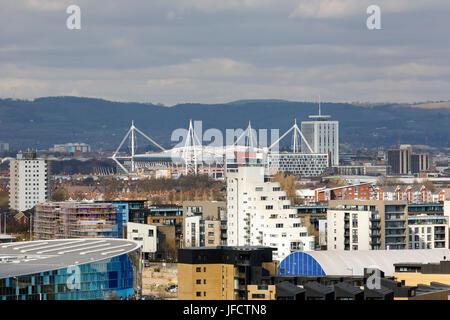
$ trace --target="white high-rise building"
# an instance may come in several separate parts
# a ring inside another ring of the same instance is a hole
[[[330,116],[321,114],[320,103],[319,106],[319,115],[310,115],[309,117],[312,121],[301,121],[301,130],[308,143],[315,153],[322,154],[326,154],[331,153],[331,166],[339,166],[339,122],[329,120]],[[311,153],[302,139],[301,149],[303,153]]]
[[[314,236],[308,236],[307,228],[301,225],[301,221],[297,214],[296,210],[291,208],[291,202],[287,199],[286,192],[282,190],[278,182],[272,182],[265,176],[263,164],[227,164],[226,176],[227,186],[227,210],[228,214],[227,229],[227,245],[234,246],[252,246],[263,245],[277,248],[272,259],[279,261],[294,251],[302,250],[307,251],[315,249]]]
[[[9,204],[10,208],[19,211],[30,209],[34,207],[38,203],[44,202],[48,200],[48,169],[46,160],[36,158],[36,152],[26,152],[24,153],[19,153],[16,159],[10,161],[10,185]]]

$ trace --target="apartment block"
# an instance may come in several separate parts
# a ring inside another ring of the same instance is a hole
[[[178,250],[178,300],[247,300],[249,297],[249,291],[254,293],[255,289],[252,285],[262,285],[262,280],[264,276],[274,275],[276,272],[276,267],[272,259],[272,248],[262,247],[232,247],[218,246],[220,247],[186,248]]]
[[[141,250],[144,255],[144,257],[148,259],[153,257],[157,250],[158,239],[157,236],[157,227],[153,225],[143,224],[128,222],[127,225],[127,239],[136,241],[141,242],[142,246]]]
[[[46,160],[37,158],[35,152],[26,152],[17,154],[17,158],[10,161],[10,181],[9,204],[10,209],[21,211],[27,210],[33,208],[38,203],[47,201],[49,197],[48,178],[48,166]]]
[[[353,185],[341,186],[333,188],[321,188],[314,190],[315,194],[315,202],[322,202],[332,200],[371,200],[374,192],[371,183],[362,183]]]
[[[408,207],[406,201],[383,201],[375,200],[357,201],[331,200],[329,204],[327,215],[327,250],[383,250],[408,249]]]
[[[226,202],[220,201],[185,201],[183,204],[183,241],[185,247],[195,247],[227,245],[227,227],[226,206]]]
[[[315,250],[314,237],[309,235],[306,227],[301,224],[301,220],[297,215],[297,210],[291,207],[291,202],[287,198],[286,191],[281,190],[279,182],[272,182],[269,176],[265,176],[263,165],[259,163],[227,164],[226,176],[227,186],[227,243],[231,246],[268,246],[278,249],[274,255],[274,260],[280,261],[291,252],[299,250]]]
[[[408,217],[409,235],[409,240],[408,249],[426,249],[449,248],[449,244],[448,235],[449,235],[448,222],[446,217],[442,215],[413,215]]]

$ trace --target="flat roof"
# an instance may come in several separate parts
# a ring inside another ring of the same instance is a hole
[[[102,238],[86,238],[82,239],[71,239],[45,240],[18,242],[0,244],[0,278],[14,277],[65,268],[76,265],[81,265],[115,257],[138,249],[141,245],[136,241],[124,239]]]

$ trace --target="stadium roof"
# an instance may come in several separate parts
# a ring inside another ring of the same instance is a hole
[[[415,250],[382,250],[360,251],[317,251],[295,252],[286,257],[278,266],[285,269],[285,273],[279,272],[279,274],[287,274],[294,275],[311,274],[308,269],[311,269],[310,263],[317,263],[326,275],[364,275],[364,268],[377,268],[383,271],[386,276],[392,276],[395,270],[394,264],[407,263],[438,263],[443,260],[450,259],[450,249],[419,249]]]
[[[80,265],[99,261],[115,257],[138,249],[141,245],[135,241],[123,239],[101,238],[89,239],[74,239],[46,240],[19,242],[0,244],[0,279],[4,278],[44,272],[64,268],[75,265]]]

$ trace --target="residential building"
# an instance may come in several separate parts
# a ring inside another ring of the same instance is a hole
[[[196,247],[211,246],[228,245],[226,240],[227,234],[226,202],[220,201],[185,201],[183,204],[183,231],[184,247]]]
[[[149,259],[153,258],[157,250],[157,227],[154,225],[143,224],[128,222],[127,225],[127,239],[137,241],[142,244],[142,252],[145,258]]]
[[[79,238],[123,238],[123,219],[116,206],[110,203],[74,202],[49,202],[36,205],[34,216],[32,221],[33,235],[34,239],[56,239]]]
[[[314,236],[316,249],[317,248],[326,246],[326,236],[325,238],[326,230],[324,223],[326,224],[327,216],[327,212],[328,206],[322,205],[302,205],[300,206],[292,206],[292,208],[297,210],[297,216],[301,219],[301,224],[307,228],[309,235]]]
[[[373,191],[373,186],[369,183],[362,183],[360,184],[349,185],[330,188],[320,188],[315,190],[315,202],[322,202],[332,200],[368,200],[372,199]]]
[[[26,152],[17,154],[17,158],[13,160],[10,160],[10,181],[9,204],[10,209],[18,211],[24,211],[32,208],[38,203],[47,201],[49,197],[48,165],[46,160],[37,158],[35,152]]]
[[[449,231],[447,218],[442,215],[414,215],[408,216],[409,236],[409,240],[408,249],[426,249],[445,248],[449,248],[449,238],[448,240]]]
[[[434,197],[432,192],[423,185],[415,185],[411,186],[378,186],[374,187],[375,193],[375,198],[378,200],[406,200],[410,203],[414,203],[418,204],[429,203],[436,201],[437,197]]]
[[[287,198],[286,191],[281,190],[280,183],[270,181],[270,177],[265,176],[263,164],[258,163],[227,164],[226,176],[227,186],[227,243],[231,246],[258,246],[262,245],[272,247],[277,249],[273,259],[279,261],[291,252],[298,250],[315,250],[314,236],[308,235],[307,228],[302,225],[295,209],[291,208],[291,202]]]
[[[308,116],[312,121],[301,121],[301,131],[309,145],[312,149],[314,153],[321,154],[330,154],[331,166],[339,166],[339,122],[329,120],[330,116],[326,115],[321,115],[321,110],[319,104],[319,114]],[[302,140],[301,149],[303,153],[311,153],[307,147],[306,143]]]
[[[178,251],[178,300],[248,300],[249,291],[256,289],[248,286],[255,285],[261,285],[263,276],[275,275],[276,270],[276,266],[272,259],[272,254],[273,248],[249,246],[231,247],[220,246],[218,247],[199,247],[183,248]]]
[[[408,220],[407,205],[406,201],[390,201],[368,200],[359,201],[341,200],[330,200],[327,216],[327,246],[328,250],[348,250],[352,251],[361,250],[383,250],[404,249],[408,249]]]
[[[183,235],[182,229],[183,227],[183,214],[181,206],[171,205],[153,205],[148,208],[149,211],[147,217],[146,224],[157,226],[158,249],[156,255],[157,259],[175,259],[177,256],[177,250],[182,247]]]

